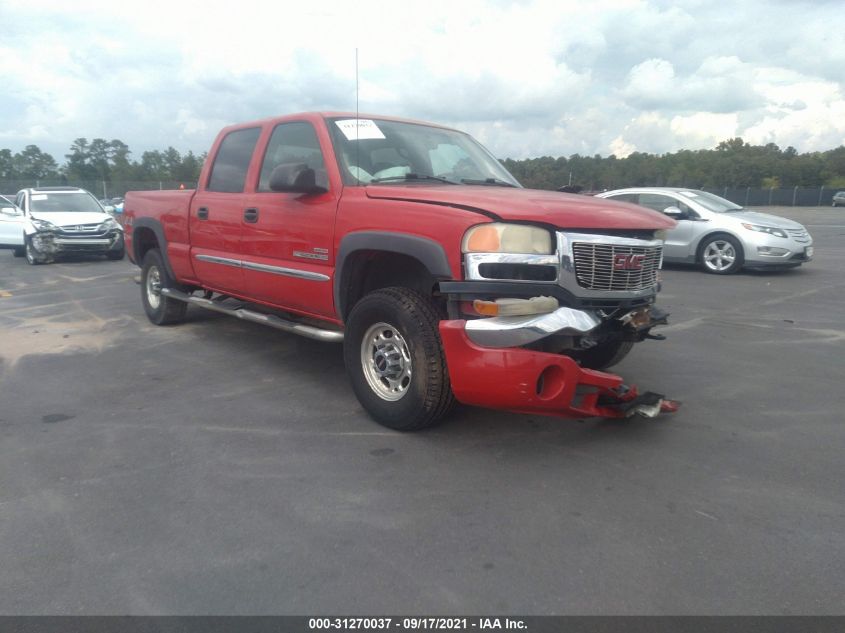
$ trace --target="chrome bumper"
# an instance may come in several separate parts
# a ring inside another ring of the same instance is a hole
[[[573,335],[584,335],[598,326],[602,321],[592,312],[578,310],[566,307],[561,307],[552,312],[540,315],[493,317],[467,321],[465,327],[467,337],[473,342],[484,347],[503,348],[522,346],[554,334]]]

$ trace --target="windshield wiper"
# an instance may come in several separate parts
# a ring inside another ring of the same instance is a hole
[[[461,179],[461,183],[465,184],[476,185],[495,186],[512,187],[516,188],[517,186],[509,182],[496,178],[490,177],[492,178],[480,179]]]
[[[431,175],[408,173],[407,174],[395,176],[388,176],[381,178],[375,178],[369,182],[374,183],[378,183],[394,181],[427,181],[431,180],[451,184],[459,184],[455,182],[444,178]]]

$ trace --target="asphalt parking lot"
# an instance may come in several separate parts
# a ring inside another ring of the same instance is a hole
[[[845,398],[845,210],[824,208],[776,210],[805,223],[816,240],[816,260],[794,271],[717,277],[679,266],[665,270],[661,304],[672,313],[664,342],[646,341],[616,369],[626,380],[685,402],[680,413],[655,420],[578,422],[460,407],[448,423],[430,432],[403,435],[380,428],[363,413],[346,381],[341,349],[192,308],[190,323],[159,329],[146,321],[129,261],[81,260],[33,267],[0,251],[0,614],[842,614],[845,571]]]

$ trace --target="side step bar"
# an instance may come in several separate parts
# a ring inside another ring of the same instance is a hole
[[[242,319],[270,326],[274,328],[323,342],[343,342],[344,335],[342,331],[325,329],[299,323],[273,315],[264,314],[246,309],[241,307],[235,308],[228,307],[212,300],[187,294],[171,288],[161,288],[161,294],[171,298],[214,311],[222,313]]]

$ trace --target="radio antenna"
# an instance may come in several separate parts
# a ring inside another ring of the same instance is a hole
[[[356,46],[355,51],[355,56],[356,106],[355,118],[356,142],[355,148],[356,176],[357,183],[360,187],[360,171],[359,148],[360,144],[359,137],[359,129],[360,125],[359,114],[359,78],[358,49]]]

